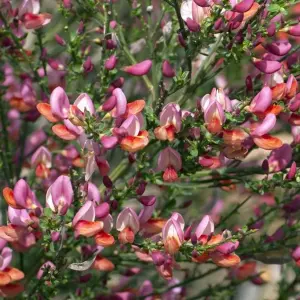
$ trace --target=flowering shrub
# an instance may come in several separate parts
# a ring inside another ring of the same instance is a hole
[[[0,286],[0,296],[22,299],[100,299],[230,299],[245,280],[257,285],[269,284],[273,275],[268,265],[281,265],[275,299],[296,298],[300,274],[299,218],[300,204],[300,97],[298,82],[300,75],[300,6],[293,0],[188,0],[140,1],[96,0],[18,1],[2,0],[0,8],[1,75],[0,79],[1,167]],[[202,282],[201,287],[192,288],[194,282]],[[207,276],[214,273],[218,281]]]

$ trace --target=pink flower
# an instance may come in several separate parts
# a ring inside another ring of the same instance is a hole
[[[163,108],[161,113],[160,114],[160,126],[155,129],[154,132],[156,138],[160,140],[166,140],[173,141],[175,138],[175,133],[176,133],[180,132],[182,123],[181,120],[182,119],[181,112],[179,105],[174,103],[169,103]]]
[[[73,201],[73,194],[74,194],[70,178],[68,176],[60,175],[55,181],[49,188],[47,192],[46,198],[46,202],[48,206],[53,212],[58,214],[61,215],[65,215],[67,212]]]
[[[135,234],[139,231],[140,227],[139,220],[137,215],[133,209],[127,207],[118,215],[116,223],[116,229],[120,232],[118,237],[119,239],[120,243],[124,244],[129,243],[133,243],[135,236]]]
[[[48,24],[51,20],[52,16],[51,15],[47,13],[43,13],[39,14],[40,9],[40,5],[39,0],[23,0],[19,8],[19,18],[22,22],[24,25],[26,29],[37,29]]]
[[[213,234],[214,230],[214,225],[213,221],[209,215],[205,215],[202,219],[201,221],[196,228],[195,233],[195,235],[198,241],[199,241],[202,243],[206,243],[209,237]]]
[[[50,172],[50,169],[52,164],[51,162],[52,156],[48,149],[46,147],[42,146],[38,148],[32,156],[31,161],[31,166],[36,168],[36,176],[42,178],[47,178]]]
[[[268,156],[269,170],[271,172],[278,172],[285,169],[288,165],[292,159],[292,150],[291,146],[287,144],[283,144],[280,148],[276,149],[271,152],[269,158]]]
[[[8,247],[1,247],[0,262],[0,271],[2,271],[6,269],[10,264],[12,260],[12,249],[11,249]],[[5,242],[3,243],[5,246],[6,242],[3,240],[1,240]]]
[[[167,221],[163,228],[162,233],[162,238],[166,252],[172,255],[173,255],[178,252],[180,247],[184,240],[184,221],[181,215],[177,213],[174,213],[171,218]]]
[[[187,1],[183,1],[180,10],[181,16],[182,18],[186,23],[188,18],[192,19],[195,23],[201,24],[206,18],[210,16],[211,12],[211,8],[209,7],[202,7],[197,5],[194,1],[195,0],[185,0]]]
[[[182,162],[180,154],[175,150],[170,147],[167,147],[159,153],[157,171],[164,171],[163,177],[164,181],[170,182],[177,181],[178,177],[177,171],[179,171],[182,167]]]

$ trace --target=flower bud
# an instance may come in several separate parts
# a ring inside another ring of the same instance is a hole
[[[150,70],[152,66],[152,61],[150,60],[146,60],[144,61],[143,61],[134,65],[124,67],[123,70],[125,72],[135,76],[142,76],[147,74]]]
[[[92,64],[91,58],[89,55],[86,60],[83,64],[83,68],[85,73],[88,73],[92,71],[94,67],[93,62]]]
[[[113,70],[115,67],[118,61],[117,57],[114,55],[110,56],[106,61],[104,67],[108,70]]]
[[[171,78],[175,76],[176,75],[174,70],[168,60],[165,60],[162,65],[162,72],[163,76],[168,77],[166,78]]]
[[[57,34],[55,34],[55,39],[58,44],[62,46],[65,46],[66,44],[65,40],[60,36]]]
[[[103,183],[105,186],[106,187],[110,189],[113,187],[113,184],[111,180],[108,176],[103,176]]]

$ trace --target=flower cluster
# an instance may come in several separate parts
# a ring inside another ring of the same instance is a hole
[[[268,265],[282,265],[278,293],[280,300],[296,296],[300,261],[299,231],[300,191],[300,96],[299,5],[293,1],[209,0],[122,1],[114,0],[99,1],[61,0],[41,4],[39,0],[23,0],[18,6],[9,0],[0,3],[0,67],[3,72],[0,78],[0,185],[2,193],[0,232],[0,296],[5,297],[48,299],[66,294],[73,299],[184,299],[192,294],[192,299],[211,298],[226,299],[233,296],[238,286],[246,280],[259,286],[275,281]],[[213,281],[195,294],[187,285],[212,273],[227,281],[219,284]],[[227,273],[218,272],[226,267]],[[197,270],[200,263],[204,271]]]

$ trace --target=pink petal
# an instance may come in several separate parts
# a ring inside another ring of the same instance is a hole
[[[54,116],[61,119],[65,119],[68,118],[70,107],[69,99],[68,98],[65,92],[62,87],[58,87],[53,90],[51,94],[50,99],[51,110]]]
[[[276,72],[280,70],[281,68],[281,63],[277,61],[265,60],[256,60],[255,62],[254,60],[254,65],[262,72],[267,74],[271,74]]]
[[[125,95],[121,89],[119,88],[115,88],[112,94],[112,95],[116,97],[116,117],[118,117],[124,114],[125,114],[127,106],[127,100]]]
[[[72,223],[73,227],[81,220],[88,221],[92,221],[92,223],[95,219],[95,209],[94,202],[90,201],[87,201],[79,210],[74,217]]]
[[[257,127],[256,128],[252,133],[253,136],[260,136],[264,135],[268,133],[273,129],[275,125],[277,120],[275,115],[273,114],[267,114],[267,115],[261,124]]]

